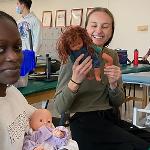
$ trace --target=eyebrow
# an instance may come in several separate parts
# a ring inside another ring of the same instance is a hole
[[[106,24],[111,25],[111,23],[103,23],[101,24]],[[91,22],[89,23],[97,24],[97,22]]]

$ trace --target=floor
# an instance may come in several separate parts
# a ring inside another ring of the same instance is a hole
[[[126,103],[127,106],[125,111],[125,104],[122,105],[121,112],[122,119],[126,120],[127,121],[132,122],[133,117],[133,100],[128,101],[130,102],[126,102]],[[135,96],[138,98],[142,98],[142,89],[143,90],[142,86],[138,85],[135,86],[136,91],[135,92]],[[134,107],[141,108],[142,108],[142,99],[140,101],[140,99],[137,101],[135,101],[135,105]],[[129,96],[129,85],[126,85],[126,95]],[[133,91],[134,93],[133,87],[131,87],[130,94],[130,96],[133,96]]]

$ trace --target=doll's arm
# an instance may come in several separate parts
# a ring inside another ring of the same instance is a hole
[[[41,144],[46,140],[52,136],[52,134],[47,128],[42,126],[42,127],[37,130],[39,131],[33,131],[32,133],[28,133],[25,137],[23,146],[23,150],[32,150],[39,147],[36,147]]]
[[[53,136],[60,138],[63,138],[65,136],[64,132],[56,128],[52,131]]]
[[[33,140],[31,135],[26,135],[24,139],[23,147],[22,150],[34,150],[36,147],[36,142]]]
[[[107,63],[104,65],[109,66],[113,65],[113,60],[111,56],[105,53],[104,54],[103,52],[102,57]]]
[[[55,128],[52,132],[53,136],[60,138],[65,138],[63,137],[69,138],[70,137],[69,130],[63,126],[59,126]]]

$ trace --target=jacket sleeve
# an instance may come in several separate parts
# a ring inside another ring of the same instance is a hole
[[[55,108],[60,114],[64,112],[68,111],[72,104],[75,98],[77,93],[73,93],[68,87],[68,83],[72,75],[72,64],[70,60],[69,60],[67,64],[61,66],[59,75],[58,82],[56,90],[56,93],[54,97],[54,106]]]
[[[33,47],[33,51],[34,50],[37,55],[42,45],[42,25],[39,19],[38,21],[38,18],[35,18],[34,23],[31,30],[32,32]]]
[[[123,105],[121,104],[125,101],[125,97],[123,87],[122,76],[119,81],[118,79],[118,84],[117,88],[113,90],[109,89],[110,104],[111,105],[115,107],[119,107],[121,105]],[[117,52],[114,51],[113,54],[113,64],[120,67],[119,60]]]

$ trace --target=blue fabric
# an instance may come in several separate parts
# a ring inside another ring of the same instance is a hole
[[[98,46],[94,44],[92,47],[94,48],[95,52],[99,54],[103,49],[103,48]]]
[[[20,73],[20,76],[24,76],[31,71],[36,67],[35,52],[32,50],[22,50],[23,60],[22,61]]]
[[[123,74],[122,77],[123,82],[130,83],[142,84],[146,85],[150,85],[150,72],[138,72],[140,73],[135,73]]]
[[[84,56],[80,63],[90,55],[86,48],[87,47],[84,47],[79,50],[75,51],[71,51],[70,57],[73,63],[81,54],[84,54]],[[99,68],[100,66],[100,60],[97,54],[95,53],[93,53],[92,58],[93,60],[92,65],[93,63],[93,68]]]

